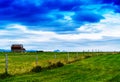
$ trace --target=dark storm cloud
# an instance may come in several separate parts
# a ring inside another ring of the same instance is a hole
[[[88,11],[81,11],[77,13],[76,13],[74,17],[73,15],[73,19],[78,22],[86,22],[93,23],[98,22],[102,19],[105,18],[101,16],[101,15],[93,13],[94,12]]]
[[[77,0],[65,0],[67,1],[61,0],[43,0],[41,4],[37,5],[30,0],[22,0],[24,1],[20,0],[18,1],[16,0],[4,0],[0,1],[0,21],[4,21],[8,23],[7,24],[13,23],[17,23],[29,26],[36,26],[36,28],[39,27],[37,28],[44,27],[46,30],[49,26],[49,29],[60,30],[60,31],[69,30],[73,30],[73,26],[72,28],[69,28],[62,23],[58,22],[56,21],[60,19],[60,20],[64,20],[64,10],[65,12],[69,11],[68,12],[72,10],[75,7],[80,5],[80,2]],[[52,13],[57,12],[54,14]],[[62,26],[63,25],[65,26]]]
[[[43,4],[44,7],[48,7],[50,9],[57,9],[61,11],[69,11],[73,9],[74,7],[79,6],[83,3],[79,0],[45,0]]]
[[[102,0],[101,4],[110,4],[108,5],[112,4],[112,8],[113,7],[112,9],[115,11],[113,12],[120,13],[120,0]]]
[[[9,7],[12,3],[13,2],[15,1],[13,0],[0,0],[0,8],[4,8]]]
[[[99,12],[99,14],[92,10],[85,8],[88,7],[86,6],[91,7],[91,3],[92,5],[97,4],[113,4],[118,6],[114,8],[115,10],[115,12],[120,12],[119,8],[119,4],[120,2],[117,0],[99,0],[101,1],[91,0],[86,1],[84,0],[0,0],[0,22],[3,21],[7,24],[16,23],[28,26],[31,26],[32,29],[34,25],[34,29],[37,28],[43,29],[47,29],[55,31],[72,31],[79,27],[83,24],[87,22],[88,23],[94,23],[98,22],[102,19],[105,18]],[[70,27],[71,22],[68,21],[64,19],[64,16],[67,16],[66,12],[70,12],[75,14],[74,15],[69,17],[72,17],[72,24]],[[62,21],[62,23],[58,20],[65,21],[64,24]],[[94,9],[94,10],[98,11],[95,9]],[[97,6],[96,7],[97,9]]]
[[[25,4],[25,2],[21,3],[22,2],[16,2],[16,0],[4,0],[0,2],[0,7],[1,15],[5,16],[9,15],[7,16],[14,17],[18,18],[17,17],[19,18],[22,17],[22,18],[28,16],[28,17],[31,16],[39,15],[43,14],[41,15],[45,14],[49,14],[50,11],[51,13],[51,11],[56,9],[60,11],[68,11],[73,10],[71,9],[79,5],[80,5],[77,1],[79,0],[66,0],[68,1],[60,0],[44,0],[42,4],[40,5],[38,5],[26,2]],[[26,1],[28,0],[23,0]],[[11,16],[12,15],[14,16]]]
[[[109,4],[120,5],[120,1],[118,0],[102,0],[102,3]]]

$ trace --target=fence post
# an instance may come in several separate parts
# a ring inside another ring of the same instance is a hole
[[[38,55],[36,55],[36,66],[38,66]]]
[[[77,58],[78,56],[78,51],[77,53]]]
[[[87,55],[91,54],[90,53],[89,49],[88,51],[88,54]]]
[[[69,60],[69,51],[67,55],[68,57],[68,62]]]
[[[98,56],[100,51],[98,48]]]
[[[5,54],[5,73],[8,74],[8,56],[9,55]]]
[[[85,55],[85,51],[83,49],[83,55]]]
[[[56,53],[54,56],[55,60],[56,58]]]

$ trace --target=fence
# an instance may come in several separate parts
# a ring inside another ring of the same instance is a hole
[[[54,63],[58,61],[60,61],[64,63],[68,62],[66,61],[70,61],[74,60],[74,58],[79,54],[77,53],[68,53],[70,52],[62,53],[56,53],[49,52],[45,53],[6,53],[8,54],[2,53],[2,55],[0,55],[0,73],[6,73],[15,74],[24,73],[29,71],[34,67],[39,65],[43,67],[44,67],[48,66],[48,62]]]
[[[69,62],[70,62],[74,61],[78,59],[85,58],[96,55],[103,54],[103,51],[102,53],[98,52],[100,53],[96,52],[98,53],[94,52],[96,53],[90,52],[64,52],[58,53],[46,52],[42,53],[44,52],[40,53],[10,53],[4,54],[6,53],[1,53],[0,58],[0,73],[5,73],[14,74],[12,75],[16,74],[20,74],[28,72],[34,67],[37,66],[47,67],[51,61],[51,63],[54,63],[59,61],[65,64]]]

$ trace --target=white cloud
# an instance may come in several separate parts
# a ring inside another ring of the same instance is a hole
[[[64,19],[68,21],[71,21],[73,19],[69,16],[64,16]]]
[[[120,37],[120,31],[119,33],[120,27],[120,20],[119,22],[120,18],[120,14],[110,13],[111,14],[107,14],[103,15],[106,17],[103,21],[102,19],[100,23],[98,23],[86,24],[77,29],[77,31],[85,35],[86,34],[90,35],[97,38],[97,37],[101,37],[101,39],[104,39],[102,38],[106,36],[107,37]]]
[[[6,29],[13,30],[19,30],[24,32],[28,30],[27,29],[26,26],[24,26],[17,24],[11,24],[7,26]]]
[[[95,44],[91,43],[91,41],[101,41],[100,43],[102,43],[106,38],[104,37],[111,37],[106,39],[108,39],[108,41],[113,39],[114,38],[120,38],[120,20],[120,14],[110,13],[109,14],[105,14],[106,19],[102,20],[101,21],[100,23],[96,23],[86,24],[75,30],[79,33],[65,34],[58,34],[54,32],[47,31],[35,30],[28,29],[28,27],[26,26],[21,25],[17,24],[13,24],[6,26],[6,29],[2,30],[0,30],[0,42],[3,44],[0,44],[0,45],[2,48],[6,48],[10,49],[10,45],[15,43],[21,43],[25,45],[27,49],[41,49],[52,50],[58,48],[56,49],[60,49],[67,50],[65,49],[72,50],[77,50],[92,49],[96,48],[105,50],[110,49],[110,50],[119,49],[119,48],[120,47],[115,45],[120,45],[111,42],[105,45],[105,43],[100,45],[99,42]],[[112,44],[112,48],[110,47]],[[90,40],[90,44],[89,42]],[[83,45],[84,43],[84,47]],[[70,46],[72,47],[69,47]]]

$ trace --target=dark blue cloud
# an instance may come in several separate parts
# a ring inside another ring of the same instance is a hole
[[[120,1],[118,0],[102,0],[102,3],[109,4],[120,5]]]
[[[102,19],[104,18],[104,17],[100,15],[90,11],[81,11],[77,13],[73,16],[73,19],[78,22],[84,22],[93,23],[98,22]]]
[[[72,10],[75,6],[76,7],[80,5],[80,2],[77,0],[65,0],[67,1],[61,0],[47,0],[41,1],[43,2],[39,5],[36,5],[36,2],[35,4],[30,0],[23,0],[25,1],[18,0],[20,1],[14,0],[3,0],[5,1],[1,1],[0,4],[3,4],[0,7],[0,21],[4,21],[8,22],[9,20],[9,23],[19,23],[25,25],[32,26],[36,26],[36,28],[40,28],[44,27],[45,29],[49,27],[50,31],[52,29],[59,31],[58,30],[62,31],[69,30],[74,30],[75,28],[73,29],[74,26],[71,26],[71,28],[64,24],[60,22],[55,22],[60,19],[60,20],[64,20],[64,12],[68,12]],[[58,12],[59,13],[54,13],[54,12]]]
[[[1,0],[0,3],[0,22],[3,22],[7,24],[16,23],[24,25],[29,26],[32,28],[34,25],[34,28],[32,29],[38,28],[43,29],[47,29],[52,30],[57,32],[62,31],[73,31],[77,28],[84,24],[85,23],[94,23],[98,22],[105,17],[102,16],[102,13],[97,10],[97,6],[96,5],[96,9],[87,9],[86,7],[90,8],[92,4],[93,5],[100,4],[98,5],[107,4],[112,4],[113,2],[113,6],[116,5],[118,6],[116,7],[114,7],[115,12],[120,12],[119,7],[120,2],[117,0],[99,0],[101,1],[91,0],[86,1],[84,0]],[[63,23],[62,21],[62,23],[58,20],[65,21],[64,17],[65,15],[67,16],[66,12],[76,13],[74,14],[76,15],[72,16],[71,15],[73,23],[70,27],[70,23],[72,22],[67,21]],[[98,13],[96,14],[95,12],[99,12],[99,15]],[[101,9],[103,8],[102,6]],[[107,6],[106,8],[108,8]]]
[[[35,25],[40,22],[43,21],[41,22],[46,21],[51,21],[52,19],[52,18],[48,16],[49,10],[49,9],[42,7],[38,7],[34,5],[31,4],[25,5],[12,4],[12,5],[8,7],[3,9],[2,7],[0,10],[0,19],[1,21],[6,20],[7,21],[14,22],[12,23],[17,22],[23,24],[31,24]]]
[[[120,13],[120,6],[118,6],[115,8],[115,12]]]
[[[10,6],[14,1],[15,0],[0,0],[0,8],[5,8]]]
[[[114,4],[117,5],[119,5],[120,7],[120,1],[119,0],[115,0]]]
[[[116,0],[102,0],[102,3],[110,4],[114,2]]]
[[[105,4],[112,4],[114,12],[120,13],[120,0],[103,0],[102,3]]]
[[[79,0],[45,0],[43,4],[44,7],[48,7],[50,9],[57,9],[61,11],[70,11],[75,7],[79,6],[83,3]]]

